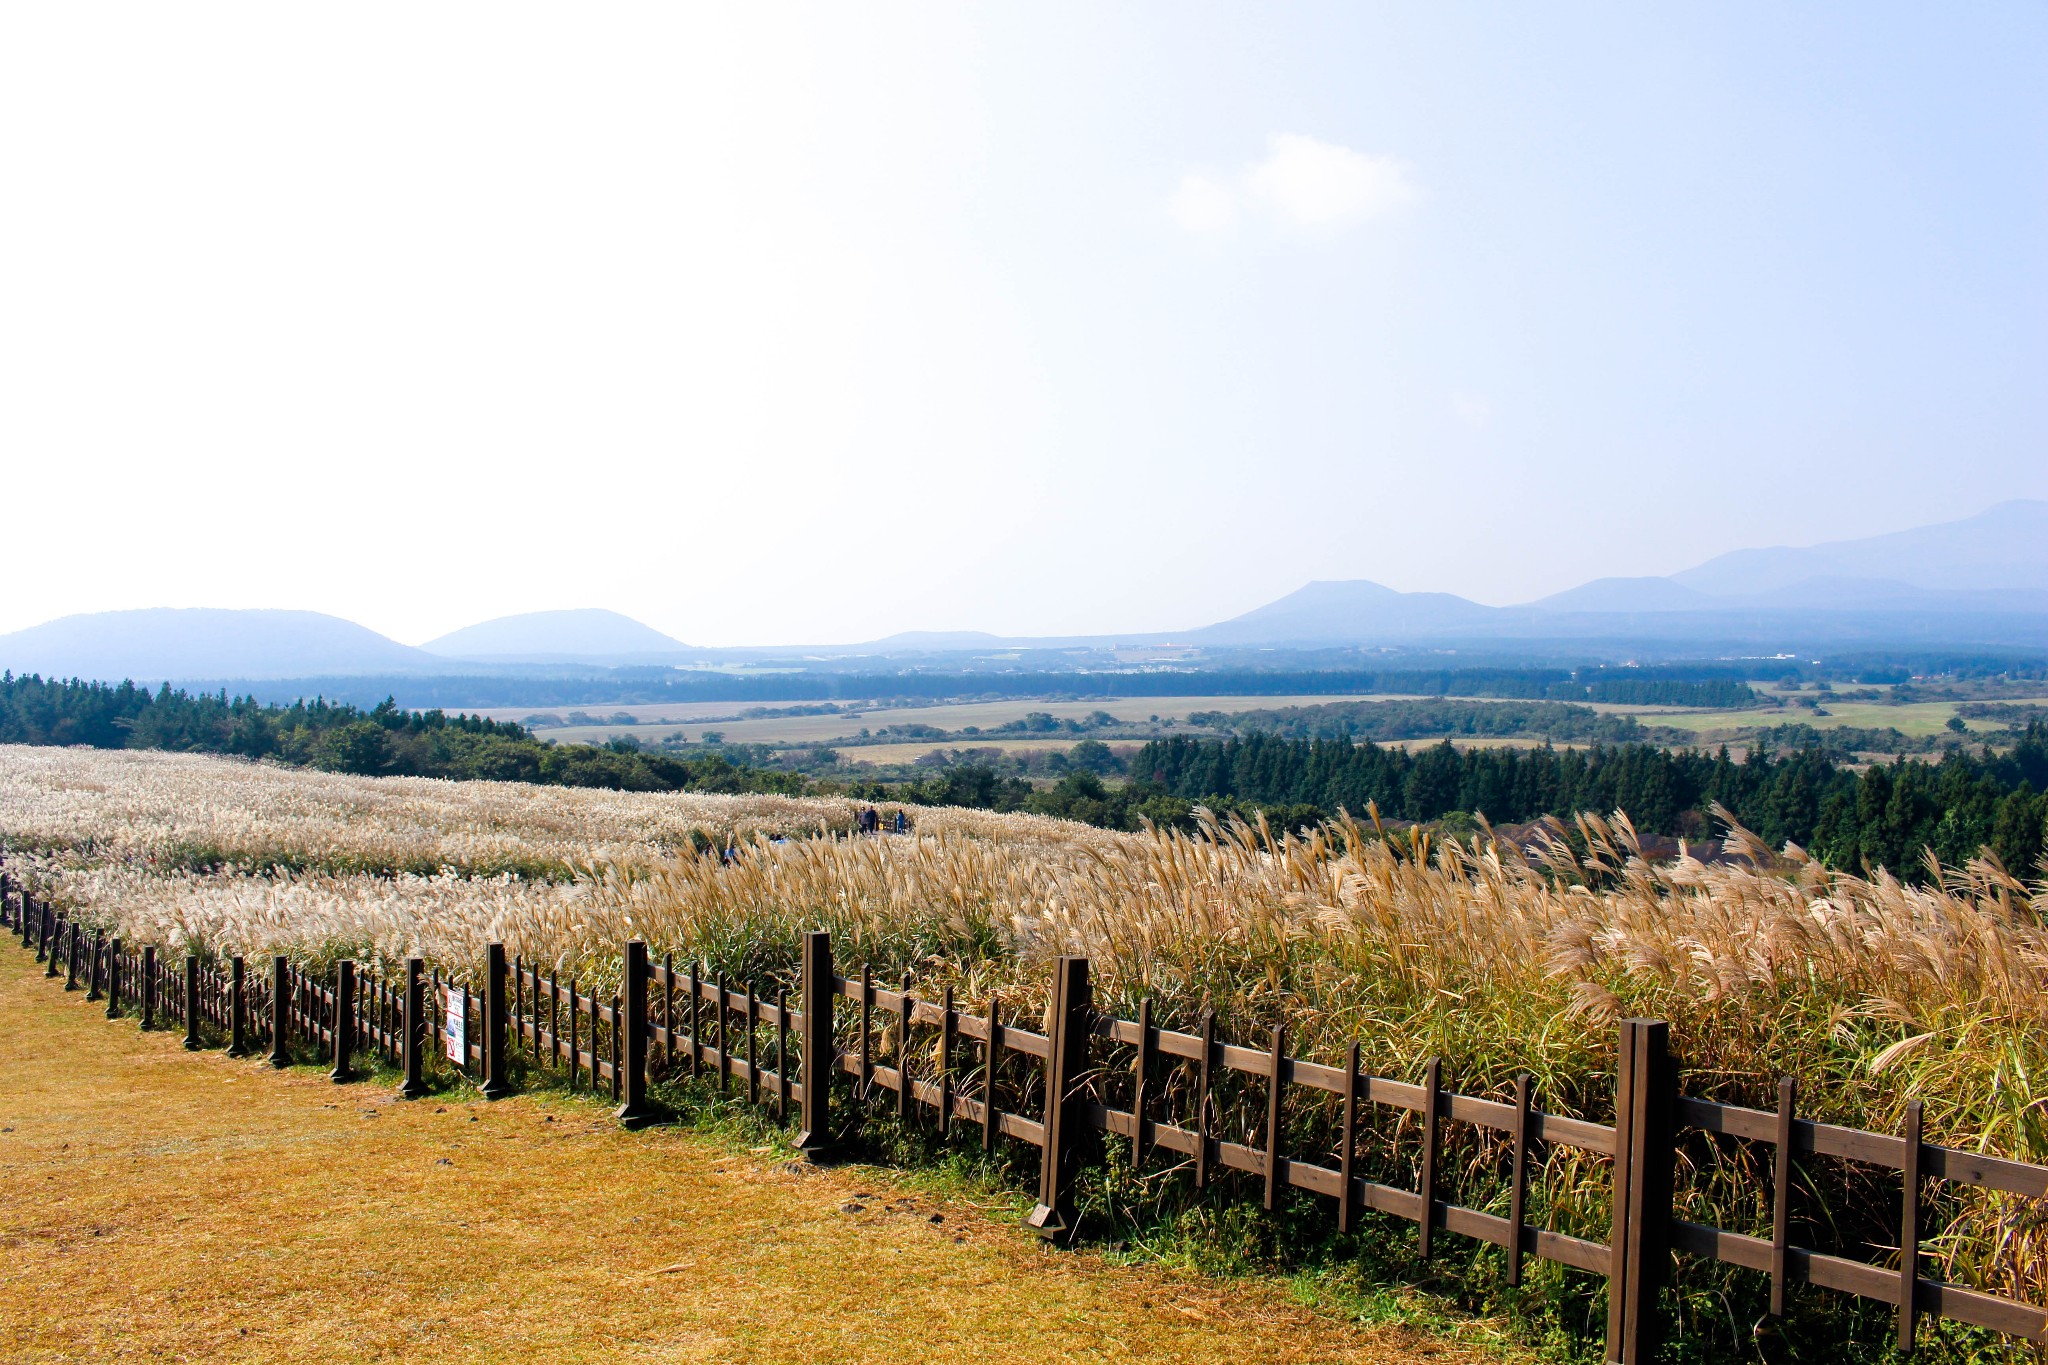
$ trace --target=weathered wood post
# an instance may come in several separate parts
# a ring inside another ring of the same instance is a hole
[[[79,926],[74,920],[67,926],[66,969],[65,990],[69,992],[77,989],[77,976],[79,971],[81,952],[81,944]]]
[[[54,918],[52,909],[46,904],[42,909],[37,923],[34,943],[35,949],[35,960],[39,963],[46,961],[50,941],[54,928]]]
[[[284,1068],[290,1064],[289,1043],[291,985],[289,961],[285,955],[274,955],[273,960],[270,1004],[271,1014],[271,1051],[268,1060],[273,1067]]]
[[[506,1071],[506,944],[490,942],[483,951],[483,1036],[479,1069],[483,1074],[483,1099],[503,1099],[512,1092],[512,1083]],[[462,1027],[470,1027],[466,1016]]]
[[[96,1002],[102,998],[100,989],[102,956],[104,943],[104,932],[96,929],[90,949],[90,959],[88,965],[88,985],[86,998],[87,1002]]]
[[[1659,1297],[1669,1275],[1674,1166],[1676,1158],[1674,1121],[1677,1069],[1668,1047],[1668,1025],[1661,1021],[1625,1020],[1621,1025],[1617,1078],[1615,1179],[1606,1360],[1621,1365],[1648,1365],[1663,1340],[1664,1327]]]
[[[108,952],[107,981],[107,1002],[106,1017],[110,1019],[119,1018],[121,1010],[121,994],[122,940],[116,936],[110,942]]]
[[[798,1148],[814,1160],[830,1149],[830,1097],[832,1077],[837,1065],[834,1031],[835,976],[830,935],[825,931],[810,931],[804,935],[799,1007],[801,1011],[799,1057],[802,1080],[801,1115],[802,1129],[795,1142]]]
[[[1046,1061],[1043,1125],[1045,1137],[1038,1204],[1027,1218],[1026,1224],[1047,1237],[1072,1230],[1074,1220],[1073,1185],[1080,1158],[1084,1129],[1079,1082],[1086,1069],[1092,1002],[1088,959],[1070,956],[1058,959],[1055,970],[1052,1022]]]
[[[201,1047],[199,999],[199,957],[195,954],[187,954],[184,978],[184,1020],[186,1028],[183,1046],[188,1050],[197,1050]]]
[[[507,958],[503,943],[487,944],[486,978],[484,998],[485,1008],[482,1059],[485,1078],[481,1093],[485,1099],[495,1101],[513,1093],[508,1077],[507,1056]]]
[[[49,926],[47,955],[44,959],[46,964],[44,975],[46,979],[52,979],[58,975],[57,958],[63,946],[66,923],[63,918],[59,917]]]
[[[355,963],[349,959],[343,959],[336,965],[336,981],[332,1021],[333,1031],[333,1064],[329,1079],[338,1084],[348,1082],[352,1077],[353,1012],[355,989]]]
[[[141,972],[142,976],[140,1005],[141,1015],[140,1027],[144,1032],[154,1029],[157,991],[157,959],[155,945],[144,945]]]
[[[690,1042],[689,1049],[689,1074],[694,1078],[701,1075],[702,1055],[700,1032],[701,962],[693,962],[690,969],[688,1022]]]
[[[1903,1144],[1900,1276],[1896,1346],[1900,1354],[1910,1354],[1916,1346],[1917,1319],[1920,1309],[1919,1257],[1922,1185],[1921,1177],[1923,1117],[1923,1102],[1916,1099],[1907,1103]]]
[[[230,1044],[227,1056],[242,1057],[248,1055],[245,959],[241,956],[234,956],[231,960],[230,991]]]
[[[417,1099],[428,1093],[423,1078],[423,1057],[427,1043],[426,1028],[424,961],[417,957],[407,958],[405,976],[403,1036],[403,1057],[404,1079],[398,1094],[404,1099]]]
[[[512,1025],[511,1030],[512,1047],[516,1050],[525,1042],[524,1021],[526,1014],[526,970],[522,955],[515,955],[512,968]]]
[[[622,1102],[616,1117],[628,1127],[640,1127],[654,1120],[659,1112],[647,1102],[648,990],[651,972],[645,943],[637,938],[627,943],[623,988],[623,1020],[615,1014],[615,1027],[623,1027],[623,1083]]]
[[[664,1077],[672,1081],[676,1078],[675,1055],[677,1033],[674,1004],[676,979],[674,970],[672,953],[665,953],[662,971],[662,995],[663,1001],[662,1020],[665,1036]]]

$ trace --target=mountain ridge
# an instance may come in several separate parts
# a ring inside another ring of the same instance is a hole
[[[616,658],[656,658],[691,655],[691,647],[628,616],[601,607],[537,611],[497,617],[452,631],[422,644],[420,649],[444,658],[496,663],[538,663],[587,662]]]
[[[974,631],[908,631],[859,645],[803,647],[802,652],[831,656],[936,654],[1002,648],[1097,648],[1168,644],[1236,648],[1475,644],[1542,640],[1708,647],[1739,641],[1821,646],[1826,643],[2009,644],[2048,649],[2048,502],[2015,499],[1968,518],[1858,539],[1730,551],[1669,576],[1599,578],[1531,602],[1496,608],[1445,592],[1403,592],[1366,579],[1319,580],[1227,620],[1184,632],[1138,632],[1112,636],[1019,638]],[[0,636],[0,668],[55,676],[170,681],[460,673],[482,667],[655,665],[769,654],[765,649],[698,650],[620,613],[594,608],[524,613],[478,622],[413,648],[339,617],[309,611],[159,608],[72,615]]]

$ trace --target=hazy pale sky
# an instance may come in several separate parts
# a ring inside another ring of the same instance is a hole
[[[1196,5],[14,5],[0,12],[0,631],[71,612],[137,606],[295,606],[342,614],[408,642],[515,610],[609,605],[696,644],[846,641],[913,627],[1038,633],[1183,628],[1230,616],[1315,578],[1362,578],[1513,603],[1602,574],[1669,573],[1724,549],[1894,530],[2048,492],[2048,10],[2040,5]]]

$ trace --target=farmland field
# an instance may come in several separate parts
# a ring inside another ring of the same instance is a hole
[[[1910,737],[1923,738],[1944,733],[1947,721],[1956,714],[1957,702],[1940,701],[1887,704],[1872,702],[1837,702],[1822,695],[1819,699],[1826,716],[1802,708],[1692,711],[1658,711],[1655,723],[1691,730],[1703,735],[1744,727],[1802,723],[1820,730],[1843,728],[1895,728]],[[1966,722],[1972,730],[1987,733],[2001,732],[2006,727],[1981,721]],[[1623,708],[1648,715],[1648,708]]]
[[[1193,711],[1240,710],[1252,706],[1309,705],[1350,700],[1394,700],[1388,697],[1312,696],[1263,697],[1195,696],[1079,701],[1009,700],[908,707],[882,707],[834,714],[740,719],[740,704],[700,704],[696,706],[586,707],[585,713],[622,711],[635,715],[637,725],[570,726],[543,730],[543,736],[562,742],[600,743],[616,735],[630,735],[652,743],[680,730],[694,740],[706,729],[717,729],[729,743],[792,745],[813,744],[887,726],[922,724],[955,731],[972,725],[987,732],[1040,711],[1059,719],[1082,719],[1099,710],[1128,723],[1143,723],[1156,716],[1163,721],[1180,721]],[[564,716],[579,708],[500,709],[486,713],[497,719],[521,720],[536,714]],[[777,706],[805,705],[796,701]]]
[[[1768,1107],[1780,1074],[1797,1077],[1802,1116],[1896,1133],[1909,1098],[1926,1102],[1927,1140],[2038,1162],[2048,1155],[2048,886],[2025,886],[1991,863],[1953,868],[1927,887],[1844,873],[1731,833],[1732,862],[1644,863],[1624,818],[1582,817],[1577,843],[1522,847],[1330,825],[1293,838],[1239,825],[1127,835],[1038,817],[917,809],[910,837],[850,838],[851,801],[641,794],[499,784],[345,777],[192,755],[0,747],[0,829],[13,868],[83,919],[179,953],[288,954],[321,968],[344,953],[385,972],[415,953],[450,975],[474,979],[486,942],[609,990],[628,938],[766,988],[788,985],[803,930],[830,929],[846,964],[977,1002],[999,995],[1010,1018],[1041,1018],[1055,957],[1091,958],[1097,1007],[1130,1019],[1143,999],[1160,1023],[1183,1028],[1211,1007],[1220,1038],[1253,1040],[1282,1025],[1292,1053],[1328,1063],[1355,1041],[1369,1073],[1412,1080],[1436,1056],[1467,1093],[1502,1097],[1527,1072],[1546,1111],[1601,1120],[1611,1109],[1617,1018],[1668,1019],[1691,1095]],[[1948,1278],[2029,1298],[2048,1270],[2048,1224],[2033,1203],[1946,1186],[1929,1196],[1928,1235]],[[1332,1243],[1321,1223],[1220,1221],[1171,1171],[1152,1171],[1141,1235],[1198,1260],[1225,1255],[1390,1257],[1409,1234],[1369,1229],[1366,1239]],[[1598,1239],[1608,1216],[1599,1166],[1552,1153],[1531,1176],[1532,1217],[1556,1231]],[[1736,1152],[1684,1183],[1679,1216],[1754,1231],[1769,1223],[1748,1158]],[[1890,1214],[1869,1187],[1821,1170],[1800,1209],[1801,1225],[1881,1248]],[[1681,1286],[1702,1351],[1736,1339],[1729,1322],[1760,1321],[1760,1278],[1695,1268]],[[1549,1271],[1512,1302],[1525,1332],[1571,1335],[1591,1319],[1588,1281]],[[1496,1144],[1454,1124],[1442,1152],[1474,1207],[1505,1208]],[[1360,1158],[1373,1179],[1413,1188],[1413,1150],[1391,1121]],[[1485,1312],[1510,1311],[1487,1292],[1498,1264],[1468,1247],[1442,1284]],[[1279,1114],[1288,1144],[1305,1156],[1328,1148],[1329,1115],[1303,1095]],[[1845,1322],[1812,1297],[1781,1330],[1813,1351]],[[1260,1123],[1248,1094],[1217,1102],[1219,1128]],[[1857,1351],[1874,1360],[1885,1327],[1858,1318]],[[699,856],[697,832],[735,857]],[[1113,1194],[1100,1217],[1135,1219]]]

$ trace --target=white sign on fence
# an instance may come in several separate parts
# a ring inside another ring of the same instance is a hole
[[[465,1067],[467,1063],[466,1026],[465,1010],[466,992],[449,986],[446,990],[446,999],[444,1039],[446,1055],[460,1067]]]

